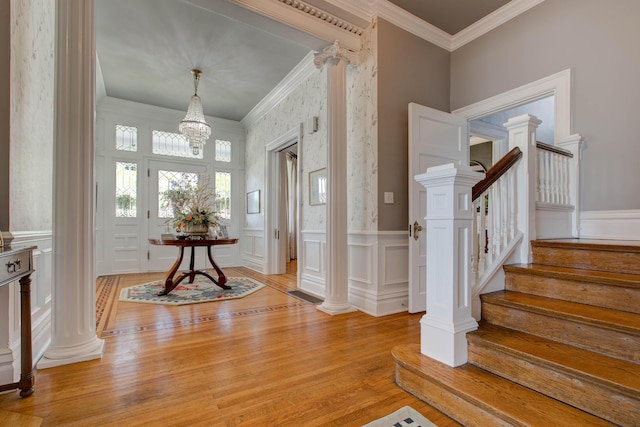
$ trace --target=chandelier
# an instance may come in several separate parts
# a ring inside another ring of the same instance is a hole
[[[179,131],[187,137],[193,154],[197,156],[203,148],[211,133],[211,129],[210,125],[206,123],[200,97],[197,94],[197,90],[200,76],[202,73],[200,70],[194,69],[190,71],[194,77],[194,94],[191,98],[185,118],[179,123]]]

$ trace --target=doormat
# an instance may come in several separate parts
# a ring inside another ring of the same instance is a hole
[[[244,297],[266,286],[249,278],[241,277],[228,277],[226,284],[232,289],[223,289],[206,279],[197,279],[191,284],[183,282],[174,289],[167,295],[156,295],[163,290],[164,284],[164,280],[159,280],[130,287],[123,288],[120,293],[120,301],[145,303],[171,305],[181,305],[217,301],[240,298]]]
[[[298,290],[289,290],[291,291],[287,291],[287,294],[307,302],[315,304],[323,302],[323,299],[318,298],[314,296]]]
[[[437,426],[411,407],[406,406],[389,415],[362,426],[363,427],[437,427]]]

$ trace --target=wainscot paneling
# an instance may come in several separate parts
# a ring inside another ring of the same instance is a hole
[[[405,231],[392,232],[350,232],[348,236],[348,253],[349,273],[348,278],[350,303],[365,313],[375,316],[381,316],[406,311],[408,302],[408,237]],[[298,267],[302,270],[300,288],[315,295],[323,297],[325,292],[326,263],[326,237],[324,231],[302,231],[302,252]]]
[[[544,203],[536,203],[536,239],[566,238],[572,237],[573,224],[573,216],[574,210],[573,206],[548,204]]]
[[[53,262],[52,241],[51,231],[36,231],[34,232],[12,232],[13,238],[11,243],[12,247],[29,246],[37,246],[33,251],[33,262],[34,272],[31,276],[32,352],[34,365],[43,355],[51,340],[51,306]],[[7,323],[0,327],[0,336],[8,338],[9,347],[0,348],[0,383],[17,382],[20,372],[20,324],[19,319],[20,307],[19,283],[16,281],[2,289],[6,298],[8,318]]]
[[[301,253],[299,257],[302,262],[297,268],[301,270],[299,287],[307,292],[320,297],[324,297],[325,293],[326,267],[326,236],[324,230],[320,231],[314,230],[315,231],[303,230],[301,233]]]
[[[246,228],[243,231],[243,235],[240,241],[240,248],[242,264],[243,266],[259,272],[264,272],[265,267],[264,252],[264,247],[265,243],[264,238],[264,229]]]
[[[374,316],[381,316],[406,311],[408,303],[408,234],[404,231],[377,232],[349,233],[349,247],[356,250],[352,253],[360,252],[366,247],[368,252],[367,256],[360,256],[356,258],[350,258],[350,271],[367,270],[370,280],[357,280],[355,275],[349,281],[350,302],[360,310]],[[368,265],[360,265],[364,260],[368,261]]]
[[[584,211],[580,213],[580,238],[603,239],[626,240],[640,240],[640,210],[613,210],[609,211]]]

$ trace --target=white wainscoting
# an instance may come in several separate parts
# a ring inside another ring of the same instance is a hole
[[[391,231],[393,232],[349,233],[349,288],[350,302],[360,310],[374,316],[381,316],[406,311],[408,306],[408,264],[409,252],[407,231]]]
[[[587,239],[602,239],[625,240],[640,240],[640,210],[612,210],[610,211],[584,211],[580,213],[580,238]]]
[[[350,303],[365,313],[375,316],[381,316],[406,311],[408,302],[408,237],[405,231],[392,232],[350,232],[348,236],[348,255],[349,274],[348,278]],[[301,232],[302,247],[298,267],[301,271],[300,288],[319,297],[324,297],[326,272],[326,236],[324,231],[306,230]]]
[[[265,265],[264,252],[265,246],[264,229],[246,228],[243,231],[243,235],[240,241],[241,258],[243,266],[262,273],[265,271]]]
[[[536,239],[546,239],[563,238],[578,237],[572,235],[573,229],[574,207],[570,205],[563,205],[543,203],[538,202],[536,205]]]
[[[41,358],[51,341],[51,306],[52,284],[52,236],[50,231],[45,232],[37,231],[35,232],[13,232],[13,239],[11,243],[12,247],[29,246],[38,246],[33,251],[34,272],[31,277],[32,351],[34,364]],[[11,284],[2,288],[3,298],[7,297],[9,318],[0,335],[8,337],[9,347],[0,349],[0,383],[16,382],[19,378],[20,370],[20,305],[19,282],[15,281]]]
[[[301,271],[299,287],[303,290],[309,293],[317,296],[323,298],[325,294],[326,268],[326,234],[324,230],[303,230],[301,233],[301,246],[299,250],[298,270]]]

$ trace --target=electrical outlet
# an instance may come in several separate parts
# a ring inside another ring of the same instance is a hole
[[[392,192],[384,192],[384,203],[387,204],[393,204],[394,202],[394,193]]]

